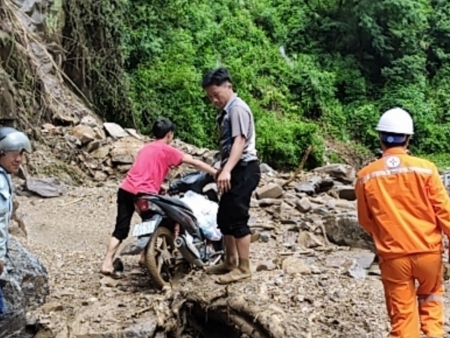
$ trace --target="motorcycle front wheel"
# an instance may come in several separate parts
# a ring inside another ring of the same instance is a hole
[[[165,287],[169,287],[177,282],[189,270],[188,263],[184,260],[175,246],[174,241],[175,236],[171,230],[163,226],[159,226],[152,235],[146,250],[146,265],[151,278],[155,287],[161,289]]]

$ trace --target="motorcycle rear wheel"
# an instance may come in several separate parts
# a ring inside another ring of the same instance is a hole
[[[183,272],[185,263],[176,260],[176,256],[179,251],[175,248],[174,239],[175,237],[172,231],[166,227],[160,226],[156,230],[152,235],[147,247],[146,254],[146,266],[154,285],[157,289],[161,289],[165,287],[169,287],[177,282],[184,274]],[[157,244],[159,238],[162,238],[162,246],[160,249]]]

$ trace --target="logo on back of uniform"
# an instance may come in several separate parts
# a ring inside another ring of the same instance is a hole
[[[395,156],[389,156],[385,158],[385,161],[387,168],[392,169],[400,167],[401,163],[401,161],[399,157]]]

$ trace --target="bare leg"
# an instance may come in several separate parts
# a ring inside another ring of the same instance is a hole
[[[237,254],[236,242],[233,236],[227,235],[224,236],[225,248],[225,262],[221,264],[209,268],[205,271],[209,274],[224,274],[229,272],[236,268],[238,255]]]
[[[216,281],[220,284],[227,284],[238,281],[248,279],[252,276],[250,267],[249,254],[250,249],[251,235],[246,236],[241,238],[234,239],[239,257],[239,266],[221,277]]]
[[[247,236],[241,238],[235,239],[239,260],[249,260],[250,249],[251,235],[247,235]]]
[[[114,256],[118,249],[120,245],[120,241],[116,238],[112,236],[108,245],[106,255],[101,269],[101,273],[106,274],[110,274],[114,272],[113,261]]]
[[[229,262],[234,261],[236,262],[238,257],[238,251],[236,245],[236,241],[234,237],[232,236],[226,235],[224,236],[225,248],[225,252],[226,260],[231,261]]]

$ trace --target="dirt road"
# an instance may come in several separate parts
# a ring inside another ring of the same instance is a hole
[[[63,197],[51,199],[19,196],[21,214],[28,230],[27,246],[43,261],[48,270],[51,280],[51,294],[46,305],[35,314],[47,329],[38,337],[84,337],[110,337],[109,333],[125,331],[137,333],[129,337],[144,337],[157,326],[165,327],[168,316],[167,309],[163,304],[167,296],[155,291],[144,271],[138,267],[137,257],[125,258],[127,277],[119,281],[104,277],[98,273],[106,244],[113,227],[115,216],[115,184],[108,187],[90,188],[73,188]],[[259,307],[274,307],[283,313],[284,320],[296,321],[298,337],[386,337],[388,326],[381,283],[378,276],[369,276],[363,281],[345,276],[326,266],[326,260],[330,255],[345,256],[351,254],[346,249],[342,251],[310,253],[303,258],[311,272],[290,275],[277,268],[255,272],[253,281],[227,288],[215,285],[212,279],[197,273],[196,277],[189,277],[184,284],[192,290],[203,288],[219,292],[253,294]],[[275,257],[283,248],[281,243],[272,238],[268,243],[257,243],[252,247],[253,263],[255,267]]]

